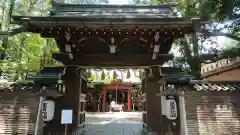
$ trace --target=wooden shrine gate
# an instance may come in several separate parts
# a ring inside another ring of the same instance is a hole
[[[142,6],[124,5],[120,6],[110,5],[75,5],[59,3],[53,1],[50,15],[46,17],[18,16],[13,16],[14,23],[22,27],[9,31],[8,35],[15,34],[21,32],[28,32],[39,33],[44,38],[54,38],[60,51],[60,52],[51,54],[55,59],[61,62],[65,65],[61,81],[53,83],[54,88],[41,85],[48,82],[47,80],[35,78],[34,81],[37,82],[38,90],[45,88],[44,90],[57,90],[64,96],[56,98],[47,95],[46,99],[52,100],[56,103],[55,110],[55,115],[53,120],[47,123],[43,130],[43,134],[59,134],[64,132],[64,126],[60,124],[61,109],[73,109],[73,123],[69,125],[69,134],[79,127],[84,127],[84,122],[85,118],[84,111],[84,99],[87,81],[84,68],[142,68],[146,69],[146,73],[144,85],[146,90],[147,110],[146,109],[147,126],[149,130],[165,135],[170,129],[175,135],[180,133],[179,116],[173,116],[179,118],[175,120],[173,125],[166,124],[168,121],[160,115],[161,111],[160,100],[155,99],[157,93],[164,89],[164,85],[159,83],[159,81],[164,82],[164,78],[162,78],[161,71],[158,67],[162,65],[167,61],[172,59],[173,55],[169,54],[173,41],[188,34],[198,31],[205,22],[201,19],[180,18],[175,16],[170,5],[160,5]],[[178,96],[170,96],[174,101],[178,101]],[[151,116],[156,116],[155,121]],[[160,124],[162,128],[157,129]],[[159,84],[162,88],[159,90]],[[155,103],[157,106],[151,106]],[[164,128],[165,125],[169,126]]]

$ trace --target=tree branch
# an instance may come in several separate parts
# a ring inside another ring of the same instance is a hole
[[[239,42],[240,41],[240,37],[227,33],[219,32],[216,31],[212,32],[205,31],[201,31],[199,32],[205,34],[203,35],[212,36],[222,36],[230,38]]]

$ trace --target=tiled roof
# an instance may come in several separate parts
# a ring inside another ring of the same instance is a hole
[[[7,85],[1,85],[0,83],[0,91],[7,91],[5,90],[12,91],[17,91],[15,90],[26,91],[31,90],[34,83],[35,82],[29,81],[25,81],[27,82],[18,82]]]
[[[199,91],[227,91],[240,90],[240,85],[227,85],[211,84],[195,84],[193,85],[196,90]]]
[[[197,80],[194,80],[190,81],[190,84],[195,90],[200,91],[233,91],[240,90],[240,81],[213,81]]]
[[[187,83],[187,80],[183,80],[185,81],[180,82],[182,81],[176,81],[175,85],[176,84],[178,84],[184,86],[189,86],[195,90],[198,91],[236,91],[240,90],[240,81],[214,81],[196,80],[189,80]],[[10,85],[7,87],[0,87],[1,92],[2,91],[5,90],[14,91],[18,90],[25,91],[31,90],[34,83],[29,81],[30,82],[18,83],[14,83]],[[171,81],[170,84],[172,84],[174,83],[170,80]]]
[[[190,83],[188,82],[194,78],[188,73],[184,71],[180,68],[172,67],[161,67],[162,74],[161,76],[163,77],[163,81],[166,81],[167,84],[182,84],[184,85]]]
[[[149,18],[158,18],[173,17],[175,18],[171,5],[155,5],[145,6],[125,5],[95,5],[75,4],[65,4],[57,2],[56,2],[52,4],[51,15],[52,16],[56,17],[57,16],[67,16],[78,17],[99,18]]]
[[[28,81],[30,82],[18,83],[14,83],[10,85],[5,87],[1,87],[1,83],[0,86],[0,96],[17,96],[31,96],[29,97],[36,96],[48,96],[57,97],[62,96],[62,93],[59,92],[53,89],[56,89],[55,86],[49,86],[45,89],[41,89],[37,90],[32,87],[36,87],[35,86],[33,81]]]

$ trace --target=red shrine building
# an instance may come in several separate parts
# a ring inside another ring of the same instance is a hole
[[[120,80],[113,80],[115,81],[107,82],[108,83],[95,82],[93,83],[94,87],[93,88],[89,87],[88,89],[87,96],[87,107],[86,111],[90,111],[92,112],[97,111],[106,112],[110,111],[109,104],[110,106],[111,101],[115,101],[117,105],[122,105],[123,109],[123,111],[131,111],[135,110],[135,111],[139,110],[139,112],[142,108],[141,107],[141,96],[142,94],[140,88],[140,82],[138,83],[127,82],[123,82]],[[99,104],[99,107],[96,106],[96,104]]]
[[[127,110],[131,110],[131,94],[132,86],[131,84],[127,84],[116,82],[112,82],[114,83],[104,85],[103,90],[103,111],[106,111],[107,105],[106,107],[107,103],[107,90],[114,91],[117,93],[119,91],[127,91]],[[117,96],[118,95],[115,95],[115,99]],[[115,100],[117,100],[116,98]]]

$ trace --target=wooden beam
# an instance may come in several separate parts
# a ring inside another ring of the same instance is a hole
[[[54,53],[53,56],[56,60],[63,62],[63,64],[68,65],[75,65],[85,67],[113,67],[111,68],[118,67],[146,67],[160,65],[164,64],[164,62],[165,62],[172,59],[174,55],[170,54],[159,54],[155,60],[152,60],[152,55],[148,54],[118,54],[114,55],[108,54],[94,54],[82,55],[74,56],[74,59],[70,59],[68,54],[66,53]]]

